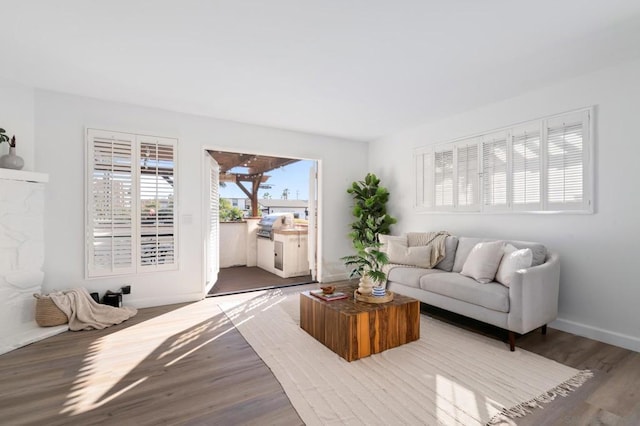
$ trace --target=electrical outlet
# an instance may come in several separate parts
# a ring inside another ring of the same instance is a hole
[[[122,294],[130,294],[131,292],[131,286],[132,285],[128,284],[121,287]]]

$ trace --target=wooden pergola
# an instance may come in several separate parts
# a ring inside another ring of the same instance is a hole
[[[254,218],[258,216],[258,192],[260,185],[266,183],[270,177],[266,173],[273,170],[301,160],[294,159],[274,157],[250,154],[216,151],[209,151],[209,153],[216,161],[220,165],[219,182],[233,182],[251,199],[251,214]],[[245,173],[239,173],[232,170],[239,168],[245,169]],[[244,185],[248,183],[252,184],[250,190]]]

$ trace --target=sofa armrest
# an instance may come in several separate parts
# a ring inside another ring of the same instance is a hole
[[[508,330],[523,334],[552,321],[557,317],[560,269],[559,255],[552,251],[548,251],[545,263],[537,266],[517,271],[514,276],[509,289],[510,309],[508,317]]]

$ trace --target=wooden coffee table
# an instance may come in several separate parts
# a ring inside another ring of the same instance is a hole
[[[419,339],[420,333],[420,305],[418,300],[396,294],[391,302],[376,304],[355,301],[353,297],[355,286],[336,289],[351,295],[348,299],[332,301],[324,301],[312,295],[308,291],[300,293],[300,327],[333,351],[348,361],[359,359]]]

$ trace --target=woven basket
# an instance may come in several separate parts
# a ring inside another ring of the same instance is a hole
[[[42,327],[46,327],[62,325],[68,323],[68,319],[65,313],[57,307],[57,305],[52,301],[50,297],[46,295],[34,294],[36,300],[35,319],[37,324]]]

